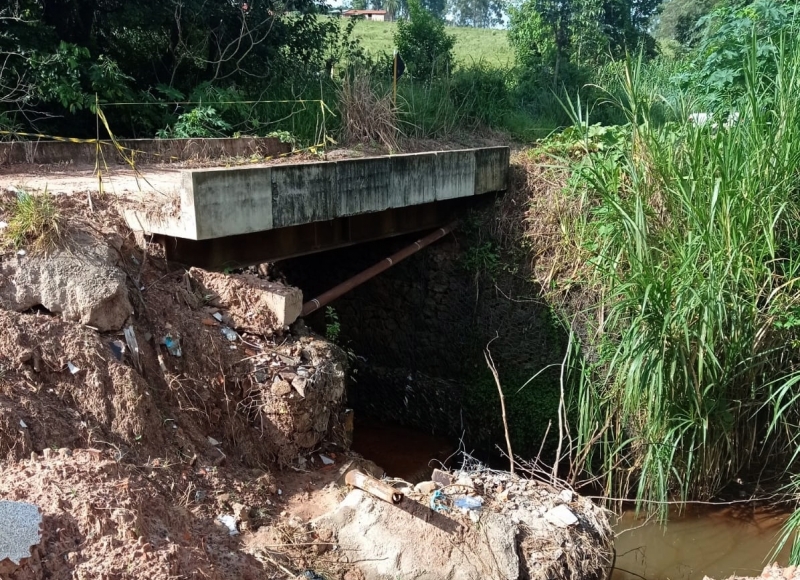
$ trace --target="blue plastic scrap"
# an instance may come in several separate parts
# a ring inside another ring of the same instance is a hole
[[[441,490],[435,490],[430,499],[430,509],[436,512],[445,512],[450,509],[444,504],[445,498]]]

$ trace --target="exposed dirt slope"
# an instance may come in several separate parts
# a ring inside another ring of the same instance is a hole
[[[347,440],[342,412],[346,358],[341,350],[298,327],[294,332],[275,327],[271,313],[260,311],[242,312],[247,294],[261,291],[244,276],[226,276],[223,283],[238,300],[234,305],[208,292],[221,274],[204,273],[202,282],[158,258],[158,248],[145,256],[113,210],[95,199],[95,213],[87,214],[84,197],[58,196],[63,245],[89,245],[112,258],[107,268],[118,269],[127,282],[127,295],[134,312],[119,331],[102,333],[37,306],[25,313],[0,309],[0,491],[4,499],[37,503],[44,514],[43,541],[31,562],[2,578],[254,578],[287,576],[286,571],[241,552],[239,539],[216,519],[223,514],[234,515],[240,531],[281,520],[282,507],[307,484],[280,473],[280,466],[327,443]],[[4,284],[17,284],[20,262],[28,257],[7,246],[0,254]],[[51,252],[40,269],[47,275],[48,259],[57,260],[58,252]],[[0,221],[11,219],[5,202]],[[92,279],[75,282],[91,288]]]

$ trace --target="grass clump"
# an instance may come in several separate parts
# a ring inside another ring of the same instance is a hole
[[[763,74],[764,52],[754,38],[743,67],[744,96],[715,113],[724,121],[732,109],[738,113],[738,122],[701,125],[687,122],[681,98],[671,103],[643,79],[642,62],[627,62],[611,98],[628,121],[612,147],[586,147],[587,154],[574,164],[573,190],[584,210],[573,217],[568,231],[576,232],[587,261],[571,275],[575,283],[596,293],[591,328],[586,334],[590,354],[575,367],[578,446],[586,468],[605,483],[606,493],[615,497],[633,496],[665,512],[668,500],[711,498],[728,483],[766,459],[787,466],[799,441],[800,363],[796,347],[800,338],[800,172],[800,111],[795,100],[800,91],[800,43],[778,38],[769,54],[777,74]],[[591,126],[582,118],[577,124],[587,144],[591,141]]]
[[[7,225],[3,232],[6,243],[17,249],[25,248],[35,251],[45,251],[54,247],[61,238],[61,215],[51,194],[46,189],[43,193],[34,195],[23,191],[18,191],[15,199],[6,205],[5,212],[9,217]]]

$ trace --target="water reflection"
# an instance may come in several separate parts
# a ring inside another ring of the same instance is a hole
[[[656,522],[643,523],[641,519],[637,520],[632,512],[624,513],[615,527],[616,534],[617,569],[612,576],[612,580],[700,580],[707,576],[719,580],[723,580],[734,574],[745,576],[759,576],[774,546],[782,525],[788,516],[784,511],[738,504],[734,506],[692,509],[680,517],[672,517],[665,529]],[[788,558],[788,547],[778,556],[778,562],[785,564]]]

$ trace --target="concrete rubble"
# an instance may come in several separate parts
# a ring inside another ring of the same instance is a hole
[[[103,332],[121,329],[133,311],[128,295],[125,273],[116,266],[120,255],[106,243],[88,234],[75,232],[65,247],[60,247],[45,253],[19,253],[13,258],[0,260],[0,308],[21,312],[40,306],[53,313],[60,314],[65,320],[79,322]]]
[[[411,487],[401,481],[395,484],[407,497],[395,506],[355,488],[335,510],[313,522],[314,529],[331,531],[342,559],[358,553],[356,566],[365,580],[387,580],[399,577],[420,580],[449,579],[470,580],[487,579],[510,580],[521,577],[539,580],[604,577],[612,563],[612,534],[605,512],[587,499],[578,497],[570,490],[560,490],[547,483],[522,478],[506,473],[481,468],[452,474],[437,469],[433,479]]]

